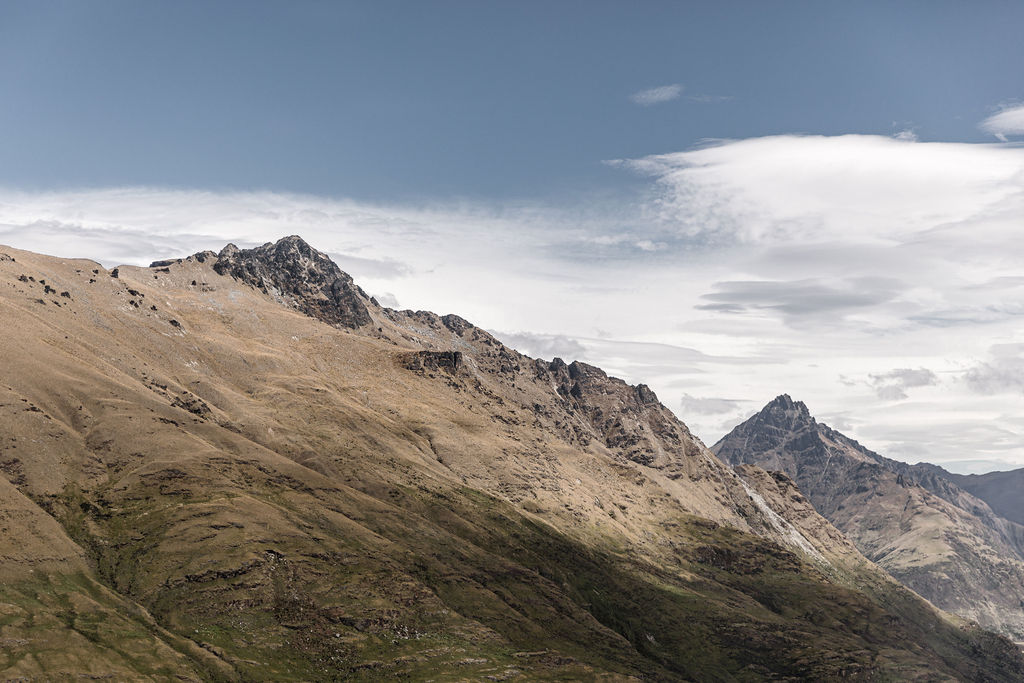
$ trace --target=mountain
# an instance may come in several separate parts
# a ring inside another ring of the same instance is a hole
[[[928,464],[910,465],[885,458],[814,419],[804,404],[782,394],[732,431],[711,448],[721,458],[732,465],[749,464],[782,472],[791,477],[816,510],[843,532],[863,553],[898,580],[938,606],[1019,640],[1024,640],[1024,527],[997,514],[985,501],[957,485],[956,478],[940,468]]]
[[[1024,525],[1024,478],[1024,468],[1010,471],[965,475],[945,473],[946,477],[962,489],[983,500],[999,515],[1014,522]]]
[[[791,480],[750,467],[739,474],[716,458],[644,385],[631,386],[590,365],[527,358],[458,316],[383,308],[325,256],[295,236],[253,249],[226,248],[139,267],[113,268],[0,247],[0,312],[4,321],[0,379],[0,630],[3,679],[228,680],[722,680],[813,679],[1024,680],[1024,659],[1010,641],[937,610],[871,564],[802,497]]]

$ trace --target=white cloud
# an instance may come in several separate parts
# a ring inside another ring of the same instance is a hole
[[[875,390],[879,398],[886,400],[902,400],[908,398],[908,390],[916,387],[935,386],[938,382],[938,376],[933,372],[925,368],[912,369],[908,368],[901,368],[878,374],[870,374],[869,383]]]
[[[387,292],[374,295],[378,302],[380,304],[386,307],[396,309],[402,309],[401,305],[393,293]]]
[[[984,120],[979,127],[986,132],[1005,142],[1010,137],[1024,135],[1024,104],[1013,104],[1005,107],[1000,111]]]
[[[1024,152],[993,145],[942,143],[909,143],[880,136],[850,135],[832,137],[787,135],[716,143],[697,150],[612,162],[654,177],[660,190],[655,199],[659,218],[685,234],[717,242],[819,243],[838,238],[858,243],[897,243],[922,231],[947,228],[977,218],[990,211],[1021,208],[1021,178],[1024,173]],[[1017,201],[1010,207],[1005,201],[1013,195]]]
[[[639,249],[643,251],[650,252],[658,251],[660,249],[664,248],[664,245],[656,243],[651,240],[646,239],[644,240],[640,240],[635,243],[635,246]]]
[[[719,415],[727,413],[734,413],[742,405],[749,402],[737,400],[711,397],[695,397],[685,393],[680,400],[681,414]]]
[[[580,341],[561,335],[547,335],[524,332],[515,333],[496,331],[490,331],[505,344],[524,354],[538,359],[551,360],[557,357],[567,362],[584,359],[586,355],[586,348]]]
[[[276,193],[221,193],[140,188],[44,193],[0,191],[0,243],[57,255],[90,257],[111,265],[174,257],[235,242],[245,247],[297,233],[333,256],[370,292],[411,308],[457,313],[488,330],[526,330],[498,335],[531,355],[576,357],[632,382],[645,382],[707,442],[712,442],[756,407],[783,392],[840,421],[851,437],[888,456],[962,463],[974,459],[1024,465],[1024,368],[1013,345],[1024,344],[1024,242],[1020,218],[1024,213],[1024,148],[997,144],[908,143],[883,136],[778,136],[711,143],[697,150],[618,162],[651,176],[648,194],[627,202],[612,198],[570,206],[458,204],[388,205]]]
[[[630,98],[633,102],[642,106],[649,106],[675,100],[679,98],[683,91],[683,86],[679,84],[671,84],[643,90],[632,94]]]
[[[971,390],[981,394],[990,395],[1006,393],[1024,394],[1024,344],[998,344],[990,349],[989,358],[966,370],[963,376],[964,381]]]

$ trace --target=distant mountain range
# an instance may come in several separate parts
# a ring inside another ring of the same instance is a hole
[[[889,465],[811,420],[802,406],[780,398],[745,439],[776,473],[749,464],[732,469],[705,447],[646,385],[631,386],[590,365],[525,357],[459,316],[384,308],[325,256],[295,236],[249,250],[233,246],[140,267],[114,267],[0,248],[0,680],[467,681],[1024,680],[1024,658],[1010,640],[936,608],[881,570],[814,508],[822,510],[865,551],[924,592],[934,583],[951,583],[959,597],[972,588],[988,624],[1017,633],[993,584],[1017,578],[1018,527],[954,484]]]
[[[1019,523],[1023,509],[1020,485],[1024,470],[980,476],[955,475],[931,464],[910,465],[883,457],[813,418],[804,404],[782,394],[719,441],[711,450],[732,465],[748,464],[783,472],[793,479],[818,512],[834,524],[869,558],[896,578],[938,606],[1024,641],[1024,527]]]
[[[982,474],[963,475],[947,473],[943,475],[962,489],[983,500],[999,515],[1011,521],[1024,525],[1024,468],[1015,470]]]

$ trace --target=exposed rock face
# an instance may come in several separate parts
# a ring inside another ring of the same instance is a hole
[[[1020,639],[1024,638],[1024,528],[995,514],[986,503],[957,486],[943,469],[928,465],[910,465],[886,458],[815,420],[805,405],[783,394],[766,405],[761,412],[737,427],[711,449],[732,465],[752,464],[765,469],[781,471],[794,480],[816,509],[851,539],[867,557],[938,606]]]
[[[458,351],[419,351],[407,355],[406,368],[413,370],[441,370],[450,374],[456,374],[463,366],[463,360],[462,353]]]
[[[294,307],[306,314],[330,324],[354,330],[371,322],[368,306],[372,301],[353,281],[351,277],[342,271],[324,254],[314,249],[296,235],[256,248],[242,250],[232,244],[227,245],[218,255],[213,267],[218,274],[228,275],[270,294],[278,296]]]
[[[738,474],[764,497],[767,503],[817,547],[848,558],[855,558],[860,555],[853,543],[821,515],[803,495],[793,480],[782,471],[767,471],[755,465],[743,464],[735,467]]]
[[[446,349],[459,349],[463,356],[462,362],[473,371],[465,379],[465,386],[506,398],[511,395],[518,404],[533,413],[533,418],[559,433],[570,442],[585,448],[603,447],[632,462],[658,469],[673,478],[713,479],[719,481],[729,499],[743,501],[746,497],[737,479],[716,460],[696,456],[708,453],[706,448],[646,385],[632,386],[596,367],[577,361],[568,364],[558,357],[550,361],[529,358],[507,347],[489,333],[456,315],[439,316],[431,312],[383,310],[378,323],[384,336],[399,341],[436,348],[439,354],[452,353]],[[436,360],[415,359],[405,365],[411,369],[438,364]]]
[[[600,440],[608,447],[618,449],[629,459],[647,466],[671,468],[679,456],[694,457],[702,448],[686,427],[663,405],[646,385],[631,386],[619,379],[610,377],[601,369],[578,361],[567,364],[559,357],[548,363],[541,361],[535,361],[537,376],[543,381],[549,382],[568,407],[592,426]]]

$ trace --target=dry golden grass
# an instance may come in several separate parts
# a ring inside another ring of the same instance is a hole
[[[896,589],[822,519],[763,480],[764,496],[794,523],[771,519],[732,470],[719,462],[662,406],[641,391],[578,365],[570,393],[567,374],[507,350],[482,331],[426,313],[398,313],[371,306],[372,324],[357,332],[328,326],[193,259],[158,269],[119,267],[115,276],[89,261],[61,260],[0,247],[0,315],[4,321],[0,386],[0,555],[4,556],[1,635],[10,645],[0,675],[58,677],[69,671],[111,677],[294,680],[414,678],[424,680],[654,678],[756,679],[766,676],[897,675],[931,680],[1024,669],[1002,642],[952,624],[914,596],[899,594],[897,608],[878,605]],[[421,350],[461,350],[465,362],[454,372],[409,360]],[[964,660],[971,647],[987,652],[988,662]],[[51,645],[62,637],[70,644],[63,654]],[[889,634],[870,623],[888,618]]]

